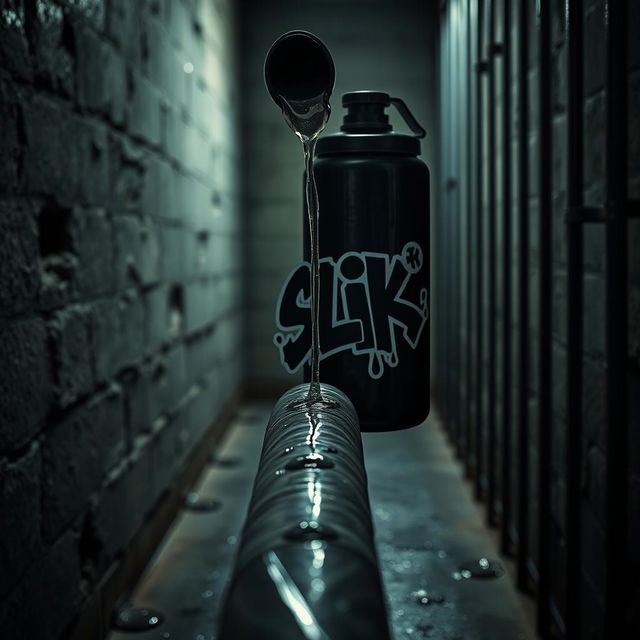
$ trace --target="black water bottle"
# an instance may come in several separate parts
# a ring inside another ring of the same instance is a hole
[[[429,372],[429,263],[430,181],[428,168],[420,158],[420,139],[425,134],[402,100],[381,92],[360,91],[344,94],[341,104],[348,109],[340,133],[321,137],[317,144],[314,166],[320,206],[319,240],[320,264],[320,380],[341,389],[353,401],[364,431],[396,430],[417,425],[427,417],[430,405]],[[393,133],[385,111],[391,104],[395,106],[415,135]],[[309,259],[308,230],[305,239],[305,260]],[[304,370],[309,380],[309,366]]]

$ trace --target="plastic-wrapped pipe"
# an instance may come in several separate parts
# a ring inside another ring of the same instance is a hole
[[[359,640],[390,640],[385,603],[376,554],[358,418],[351,402],[335,387],[322,384],[322,394],[326,402],[309,408],[303,402],[310,386],[300,385],[288,391],[276,403],[266,430],[260,463],[231,581],[221,619],[220,640]]]

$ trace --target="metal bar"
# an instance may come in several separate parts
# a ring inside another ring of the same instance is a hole
[[[502,268],[503,288],[502,293],[503,321],[502,348],[502,411],[503,421],[502,434],[501,487],[502,516],[501,527],[501,551],[508,554],[510,548],[509,539],[509,525],[511,521],[511,391],[511,231],[511,77],[511,3],[506,0],[503,4],[504,35],[503,42],[503,120],[502,125],[503,147],[503,171],[502,180],[503,218],[502,222],[503,260]]]
[[[483,160],[482,156],[483,144],[482,136],[483,126],[483,101],[482,74],[477,72],[476,79],[477,84],[476,101],[477,122],[476,139],[476,205],[477,209],[476,224],[476,310],[477,317],[476,328],[476,396],[475,439],[475,495],[477,499],[481,499],[483,495],[482,489],[484,468],[483,451],[483,429],[482,425],[483,411],[483,310],[483,232],[482,228],[483,208],[482,198],[483,186]],[[483,0],[478,0],[478,24],[477,49],[476,53],[478,62],[483,59]]]
[[[459,222],[460,208],[460,183],[458,151],[457,146],[454,142],[451,146],[451,169],[450,174],[455,180],[455,187],[451,192],[451,203],[452,207],[451,216],[451,265],[453,285],[452,295],[451,350],[452,361],[451,373],[452,377],[451,392],[451,428],[453,436],[457,438],[460,414],[459,388],[460,372],[460,341],[461,337],[460,326],[460,298],[462,294],[460,274],[460,226]],[[457,34],[453,27],[455,22],[450,15],[451,24],[450,28],[451,84],[450,90],[451,120],[451,135],[449,139],[453,142],[458,139],[460,122],[458,110],[459,106],[457,81],[459,77],[458,43]],[[452,7],[452,12],[458,11],[457,4]]]
[[[519,372],[518,417],[519,421],[518,436],[518,542],[516,563],[517,567],[517,584],[522,589],[526,589],[528,585],[527,561],[529,554],[528,509],[529,504],[528,409],[528,396],[529,338],[527,329],[529,318],[528,287],[529,276],[528,271],[528,197],[529,193],[528,176],[528,136],[529,132],[528,103],[528,39],[527,0],[519,0],[518,29],[518,107],[520,119],[518,153],[519,214],[518,229],[519,250],[518,261],[518,305],[519,327],[518,344]]]
[[[391,640],[375,546],[358,418],[353,406],[344,394],[334,387],[322,383],[322,395],[335,406],[317,412],[305,402],[308,385],[302,384],[286,392],[275,405],[267,428],[251,500],[221,618],[220,639],[257,638],[265,640],[292,638]],[[318,575],[322,576],[320,589],[316,584]]]
[[[567,640],[579,640],[581,636],[580,591],[580,564],[582,543],[581,528],[582,401],[583,315],[583,233],[581,225],[568,224],[567,231],[567,405],[566,480],[567,484],[566,521],[566,616],[565,624]],[[568,56],[567,148],[567,204],[569,211],[581,208],[583,203],[583,32],[583,11],[582,0],[568,0],[566,17]]]
[[[470,462],[471,450],[471,426],[473,418],[471,398],[473,391],[473,344],[472,340],[473,322],[473,288],[471,284],[473,280],[473,250],[474,244],[472,240],[473,218],[473,195],[471,178],[473,170],[472,121],[473,106],[472,99],[472,80],[474,76],[471,74],[472,64],[472,19],[471,0],[467,0],[466,4],[467,14],[467,41],[466,45],[467,65],[466,81],[467,85],[467,117],[468,127],[466,140],[467,148],[467,190],[468,196],[466,205],[467,217],[467,278],[468,288],[466,301],[468,324],[466,369],[468,393],[467,397],[464,438],[465,442],[465,465],[467,476],[470,476],[471,468]]]
[[[627,343],[627,246],[626,242],[627,166],[627,67],[627,0],[608,0],[605,7],[605,23],[607,52],[606,83],[606,207],[609,215],[606,230],[606,303],[607,307],[606,336],[607,377],[606,384],[607,440],[606,493],[606,552],[605,627],[608,637],[628,637],[626,626],[629,578],[627,548],[628,516],[627,394],[626,365]]]
[[[539,439],[538,464],[538,536],[539,540],[537,610],[538,631],[543,638],[548,637],[550,622],[550,577],[551,507],[551,378],[552,374],[551,325],[552,256],[551,219],[552,197],[552,149],[551,145],[552,117],[551,88],[551,27],[550,4],[542,1],[539,6],[539,137],[539,321],[538,433]]]
[[[488,370],[488,415],[488,452],[487,473],[488,477],[487,504],[487,521],[490,526],[494,526],[496,522],[495,510],[496,488],[496,414],[495,410],[496,388],[496,299],[496,219],[495,158],[496,154],[495,143],[495,73],[494,56],[490,54],[489,59],[487,108],[488,112],[488,227],[487,267],[488,275]],[[495,0],[488,0],[489,42],[492,48],[495,38]]]
[[[453,214],[452,199],[454,184],[452,177],[452,152],[451,145],[446,145],[446,165],[444,170],[447,177],[445,235],[445,242],[442,246],[446,247],[445,261],[446,279],[452,281],[452,286],[445,287],[445,307],[446,313],[444,329],[445,335],[445,359],[447,376],[445,391],[446,395],[447,415],[446,423],[450,429],[453,420],[454,392],[456,387],[455,383],[452,353],[452,345],[454,338],[453,315],[453,306],[455,281],[452,267],[453,251],[453,240],[452,235],[453,223],[452,218]],[[451,70],[452,66],[451,45],[452,38],[451,27],[451,15],[452,5],[448,4],[446,11],[447,28],[446,33],[446,94],[445,110],[447,127],[446,131],[448,140],[453,140],[453,120],[450,108],[452,95],[452,75]]]

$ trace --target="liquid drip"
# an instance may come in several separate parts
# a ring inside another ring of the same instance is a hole
[[[317,453],[312,453],[307,455],[294,458],[285,465],[285,470],[316,469],[327,469],[335,466],[331,460]]]
[[[312,334],[311,357],[311,380],[308,394],[305,398],[291,403],[288,408],[293,410],[312,405],[317,408],[332,408],[339,405],[335,402],[324,399],[322,395],[319,378],[320,341],[319,336],[319,290],[320,286],[318,233],[319,215],[319,205],[313,165],[314,152],[318,136],[326,126],[330,115],[329,92],[324,92],[308,100],[288,100],[282,96],[278,96],[285,121],[300,140],[303,146],[306,175],[305,192],[308,215],[311,255],[311,320]]]
[[[284,534],[285,539],[294,541],[301,540],[332,540],[338,537],[338,533],[331,528],[320,524],[316,521],[307,521],[305,520],[294,526]]]

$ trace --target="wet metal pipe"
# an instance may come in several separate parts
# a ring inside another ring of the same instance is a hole
[[[376,554],[358,418],[352,404],[343,393],[331,385],[322,384],[322,394],[326,402],[321,408],[290,407],[306,397],[309,385],[300,385],[286,392],[276,403],[266,430],[261,457],[233,574],[221,618],[219,640],[359,640],[390,640],[385,603]]]

